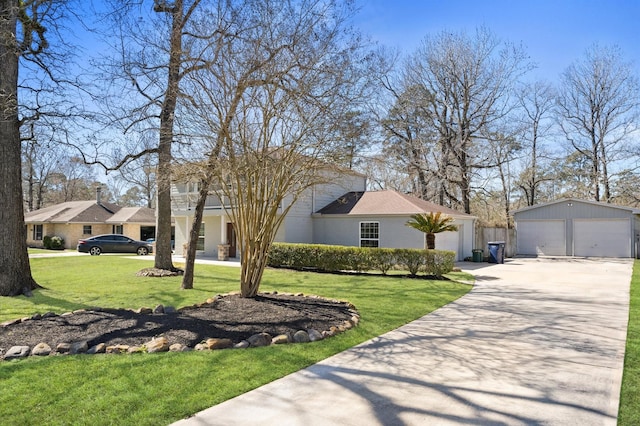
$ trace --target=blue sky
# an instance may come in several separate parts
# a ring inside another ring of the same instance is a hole
[[[437,34],[442,31],[474,31],[476,27],[484,25],[503,40],[522,44],[538,68],[532,72],[532,77],[556,81],[560,73],[573,61],[581,58],[586,48],[597,42],[602,45],[616,44],[621,48],[626,59],[633,62],[640,76],[640,0],[388,0],[358,0],[362,8],[355,21],[360,30],[382,44],[399,48],[405,53],[411,53],[428,34]]]

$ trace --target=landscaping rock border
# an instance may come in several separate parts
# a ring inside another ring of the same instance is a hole
[[[321,299],[328,302],[345,304],[348,309],[351,318],[326,330],[309,329],[273,336],[265,332],[255,334],[244,340],[235,343],[231,339],[212,336],[191,347],[175,342],[170,342],[164,335],[157,336],[140,346],[133,346],[117,344],[113,345],[99,343],[89,347],[88,342],[83,340],[61,343],[52,348],[47,342],[41,342],[32,347],[25,345],[15,345],[8,349],[4,354],[0,354],[2,360],[22,359],[31,356],[49,356],[89,354],[159,353],[164,352],[205,351],[236,348],[242,349],[283,344],[315,342],[344,332],[358,325],[360,321],[360,316],[355,307],[351,303],[332,299],[328,299],[313,295],[305,295],[301,293],[280,293],[281,295]],[[183,310],[196,308],[216,303],[224,297],[238,294],[238,291],[225,294],[220,294],[208,299],[202,303],[177,309],[171,306],[158,305],[154,308],[142,307],[129,311],[139,314],[156,314],[161,315],[174,314]],[[59,316],[51,311],[44,314],[37,313],[31,316],[7,321],[0,323],[0,327],[5,328],[26,321],[36,321]],[[101,312],[103,308],[92,308],[68,312],[58,315],[63,317],[91,311]],[[260,295],[280,294],[277,292],[265,292]]]

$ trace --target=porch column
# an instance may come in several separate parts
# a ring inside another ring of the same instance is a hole
[[[186,217],[185,215],[185,234],[184,236],[185,240],[182,244],[181,247],[175,247],[176,251],[181,250],[183,256],[186,258],[186,253],[185,244],[188,244],[190,237],[190,235],[192,220],[191,216],[187,215]]]
[[[226,227],[227,219],[226,215],[222,214],[220,217],[220,222],[221,220],[220,227],[220,231],[221,239],[220,244],[226,244],[227,242],[227,238]]]

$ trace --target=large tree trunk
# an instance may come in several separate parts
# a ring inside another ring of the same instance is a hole
[[[26,294],[38,287],[31,274],[26,242],[26,230],[24,220],[21,174],[21,144],[20,140],[17,102],[18,62],[19,58],[15,42],[19,0],[0,0],[0,207],[0,222],[3,226],[0,235],[0,296],[11,296]]]
[[[179,93],[180,67],[182,51],[181,35],[183,15],[183,5],[181,0],[176,0],[171,10],[172,18],[172,27],[170,41],[170,51],[167,88],[160,116],[160,136],[158,154],[158,163],[157,186],[158,190],[157,203],[157,217],[156,240],[155,267],[159,269],[176,270],[172,263],[171,242],[171,165],[172,155],[171,150],[174,134],[174,116]],[[158,9],[158,11],[164,12],[166,10]]]

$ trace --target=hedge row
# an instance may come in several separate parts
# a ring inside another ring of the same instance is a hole
[[[346,271],[354,271],[358,272],[378,270],[385,274],[392,269],[406,270],[411,276],[423,271],[426,275],[441,276],[453,270],[455,258],[455,253],[451,251],[411,249],[371,248],[308,244],[273,243],[269,255],[269,266],[274,267],[297,269],[311,269],[329,272]]]

